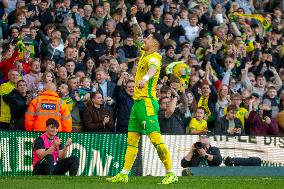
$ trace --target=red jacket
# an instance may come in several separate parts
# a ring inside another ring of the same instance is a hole
[[[0,70],[2,71],[4,75],[4,79],[7,80],[8,80],[8,73],[11,69],[15,69],[15,67],[14,63],[16,60],[19,54],[18,55],[18,50],[15,50],[13,53],[12,57],[7,59],[0,62]],[[23,66],[23,70],[24,70],[26,74],[29,73],[29,62],[22,61],[24,62],[22,62]]]

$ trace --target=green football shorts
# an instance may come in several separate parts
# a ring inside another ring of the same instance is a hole
[[[150,133],[155,132],[159,132],[160,134],[160,128],[159,124],[158,119],[159,104],[157,100],[154,100],[149,98],[145,98],[143,99],[134,101],[129,121],[128,130],[128,132],[137,132],[142,135],[143,134],[149,135]]]

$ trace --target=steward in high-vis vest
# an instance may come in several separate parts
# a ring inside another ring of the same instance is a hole
[[[78,170],[79,164],[79,159],[75,156],[66,157],[68,148],[71,145],[72,141],[69,137],[64,146],[61,139],[56,136],[58,131],[59,123],[55,119],[51,118],[45,122],[46,126],[46,132],[40,136],[34,141],[33,146],[33,171],[34,175],[63,175],[69,171],[69,175],[74,176],[76,175]]]
[[[59,126],[58,131],[61,132],[71,132],[72,128],[72,120],[70,112],[66,104],[63,99],[60,98],[56,92],[56,88],[55,84],[49,82],[46,86],[46,90],[43,92],[37,97],[32,100],[27,111],[25,115],[25,127],[27,131],[39,131],[44,132],[46,128],[45,124],[48,119],[52,118],[59,122]]]

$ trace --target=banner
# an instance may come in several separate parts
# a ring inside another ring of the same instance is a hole
[[[124,134],[107,134],[75,133],[59,133],[57,137],[61,138],[64,144],[69,136],[73,143],[69,148],[67,156],[75,155],[79,158],[80,166],[79,165],[78,175],[87,176],[97,175],[98,176],[105,176],[116,175],[122,169],[124,161],[124,156],[127,144],[126,140],[128,135]],[[32,153],[33,141],[42,133],[26,132],[8,132],[0,131],[0,176],[9,175],[13,176],[20,175],[32,175]],[[132,173],[136,171],[134,166]]]
[[[262,136],[258,137],[252,136],[210,136],[211,145],[219,148],[222,156],[224,159],[228,156],[233,157],[260,157],[262,160],[262,166],[277,167],[284,167],[284,137],[276,137],[268,136],[264,137]],[[190,150],[192,145],[198,140],[199,136],[195,135],[164,135],[164,142],[168,145],[171,156],[173,163],[173,170],[179,175],[181,175],[183,169],[181,166],[181,161],[187,154]],[[151,143],[147,136],[143,136],[142,141],[142,151],[143,175],[161,176],[165,175],[165,170],[160,160],[154,147]],[[220,166],[224,166],[223,164]]]

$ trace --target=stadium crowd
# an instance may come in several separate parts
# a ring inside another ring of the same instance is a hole
[[[140,55],[139,47],[144,44],[139,44],[133,31],[130,15],[130,7],[135,4],[138,9],[137,20],[145,36],[157,31],[164,36],[165,45],[162,51],[163,63],[157,90],[160,105],[159,120],[162,133],[175,134],[213,134],[236,135],[280,135],[284,130],[284,66],[283,62],[284,48],[284,21],[279,0],[130,0],[126,1],[120,0],[105,1],[97,0],[32,0],[28,1],[14,0],[2,0],[0,4],[1,30],[1,60],[0,65],[1,77],[0,93],[1,99],[0,130],[12,130],[45,131],[44,121],[51,117],[59,121],[59,130],[67,132],[107,132],[126,133],[133,100],[135,71]]]

